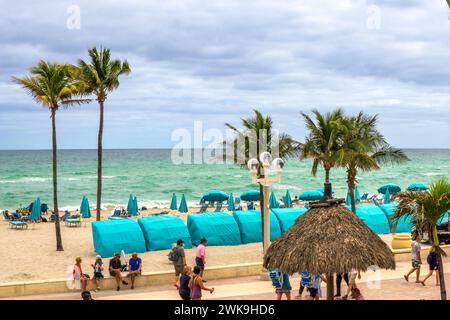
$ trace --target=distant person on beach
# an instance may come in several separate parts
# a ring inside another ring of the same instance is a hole
[[[73,269],[73,279],[81,284],[81,287],[83,291],[86,291],[87,285],[87,277],[84,273],[83,275],[81,263],[82,261],[81,257],[77,257],[76,260],[76,262]]]
[[[208,291],[212,294],[214,292],[214,288],[208,288],[204,286],[203,281],[201,275],[201,269],[197,266],[195,266],[193,270],[193,275],[190,281],[189,280],[190,296],[191,300],[201,300],[202,296],[202,290]]]
[[[281,300],[284,293],[284,296],[285,294],[287,300],[291,300],[291,291],[292,289],[289,278],[289,274],[283,273],[278,269],[274,270],[270,271],[269,275],[272,281],[272,284],[275,289],[276,296],[276,300]]]
[[[439,286],[439,272],[438,255],[436,251],[436,247],[434,244],[430,249],[429,253],[427,257],[427,262],[429,266],[429,272],[421,282],[425,287],[425,284],[426,280],[432,276],[433,272],[435,272],[436,276],[436,286]]]
[[[174,285],[178,290],[179,286],[180,276],[184,273],[184,269],[186,265],[186,260],[184,248],[184,241],[180,239],[179,239],[169,255],[169,260],[173,261],[175,272],[175,281]]]
[[[142,269],[142,262],[141,258],[139,258],[137,253],[135,251],[129,261],[128,271],[127,277],[131,277],[131,288],[129,289],[134,289],[134,285],[135,279],[137,276],[141,275]]]
[[[335,296],[336,297],[341,297],[341,286],[342,280],[343,278],[346,283],[348,287],[349,285],[349,278],[348,273],[338,273],[336,277],[336,284],[337,292]]]
[[[412,268],[408,273],[407,275],[404,275],[405,280],[409,282],[409,276],[414,272],[416,272],[416,283],[420,283],[419,276],[420,278],[420,268],[422,263],[420,254],[421,248],[420,242],[422,237],[418,234],[417,234],[414,241],[412,242],[411,247],[412,267]]]
[[[91,264],[94,270],[94,274],[93,279],[95,283],[96,287],[96,291],[100,290],[100,282],[104,277],[103,273],[104,269],[104,265],[102,261],[102,259],[100,255],[97,255],[95,259],[95,260],[94,264]]]
[[[190,293],[189,283],[190,283],[192,271],[192,268],[188,266],[184,266],[184,270],[183,273],[180,278],[179,285],[179,293],[180,297],[184,300],[191,300]]]
[[[125,284],[123,285],[128,285],[128,283],[127,282],[123,280],[121,272],[122,272],[122,264],[120,259],[120,255],[119,253],[115,253],[113,258],[110,260],[109,265],[109,272],[112,277],[115,277],[117,285],[117,291],[121,290],[120,289],[120,283]]]
[[[200,272],[200,276],[203,277],[206,261],[206,249],[207,241],[204,237],[200,240],[200,244],[197,246],[196,251],[196,259],[195,257],[196,266],[201,270]],[[205,280],[202,281],[206,282]]]

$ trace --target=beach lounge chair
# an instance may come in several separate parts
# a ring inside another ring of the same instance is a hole
[[[7,211],[2,211],[3,216],[6,221],[10,221],[11,219],[10,218],[6,212]]]
[[[220,212],[222,209],[222,203],[220,202],[218,202],[216,208],[215,207],[215,212]]]
[[[28,223],[24,221],[10,220],[9,223],[10,228],[15,229],[28,229]]]
[[[66,226],[71,227],[81,227],[81,222],[80,215],[72,215],[74,216],[70,216],[64,220],[66,221],[65,222]]]
[[[198,212],[196,213],[205,213],[207,211],[208,205],[207,203],[203,203],[200,208]]]

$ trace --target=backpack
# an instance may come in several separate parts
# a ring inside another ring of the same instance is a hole
[[[283,274],[278,270],[273,270],[269,272],[269,276],[272,282],[273,287],[276,289],[281,289],[283,285]]]
[[[427,262],[428,264],[433,266],[436,265],[436,253],[434,252],[432,252],[428,254],[427,258]]]
[[[171,251],[169,252],[168,257],[169,261],[174,262],[178,261],[179,257],[179,254],[178,247],[173,247]]]

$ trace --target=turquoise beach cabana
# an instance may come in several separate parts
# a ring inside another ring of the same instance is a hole
[[[160,215],[148,217],[138,219],[138,223],[144,235],[147,250],[151,251],[171,249],[173,244],[180,239],[184,241],[184,247],[188,249],[192,247],[191,238],[187,228],[182,219],[179,217],[167,215]]]
[[[228,204],[227,208],[229,211],[233,211],[235,210],[235,206],[233,194],[231,192],[230,195],[228,199]]]
[[[392,194],[397,193],[401,191],[400,185],[399,187],[398,185],[391,183],[383,185],[377,190],[379,192],[377,193],[385,194],[387,190],[390,194]]]
[[[284,200],[285,207],[289,208],[290,207],[292,206],[292,201],[291,196],[289,190],[288,191],[287,189],[286,194],[283,200]]]
[[[39,197],[37,197],[34,202],[33,205],[32,210],[29,217],[29,220],[37,222],[39,220],[41,213],[41,201]]]
[[[262,242],[262,233],[261,214],[260,210],[247,210],[245,211],[235,211],[233,215],[239,228],[242,242],[244,244],[258,242]],[[279,222],[276,216],[273,211],[270,211],[270,240],[273,241],[281,235],[281,231]]]
[[[300,200],[305,201],[316,201],[322,199],[324,195],[320,190],[308,190],[303,192],[302,192],[299,197]]]
[[[89,219],[87,218],[91,218],[91,213],[88,198],[85,196],[84,195],[80,206],[80,212],[82,216],[82,218]]]
[[[377,206],[373,204],[366,204],[364,205],[360,205],[356,206],[356,214],[360,219],[364,221],[369,228],[378,234],[386,234],[390,233],[390,229],[389,222],[384,212]],[[350,210],[352,209],[349,206],[346,207]]]
[[[115,220],[96,221],[92,222],[92,231],[94,247],[96,252],[103,257],[111,257],[115,253],[123,250],[127,253],[137,252],[142,253],[146,251],[145,238],[139,224],[132,219],[119,219]]]
[[[241,245],[241,238],[238,226],[234,218],[229,214],[225,212],[207,212],[196,215],[189,215],[187,219],[187,226],[191,239],[193,245],[199,246],[201,238],[206,238],[209,246],[218,246]]]
[[[429,186],[423,183],[411,183],[407,188],[408,191],[425,191],[425,190],[429,189]]]
[[[170,208],[172,210],[177,210],[178,206],[177,208],[177,200],[176,195],[177,194],[173,193],[171,201]]]
[[[188,212],[188,208],[186,199],[184,194],[183,192],[182,197],[180,203],[180,205],[178,211],[181,213],[186,213]]]
[[[257,190],[248,190],[244,192],[243,192],[240,197],[242,201],[259,201],[260,199],[260,192]]]
[[[222,202],[228,200],[229,197],[228,194],[223,191],[219,190],[211,190],[209,191],[203,195],[202,199],[205,201],[212,202]]]
[[[279,204],[273,191],[272,191],[269,198],[269,207],[272,208],[278,208],[279,206]]]
[[[399,233],[409,233],[412,231],[413,225],[412,220],[413,216],[404,216],[397,221],[397,225],[395,230],[391,230],[394,232]],[[397,209],[398,205],[399,204],[392,203],[390,204],[385,204],[379,205],[379,207],[385,214],[388,220],[391,224],[392,225],[391,221],[392,217]]]
[[[298,217],[305,213],[308,209],[304,207],[301,207],[297,208],[282,208],[272,209],[272,211],[275,215],[278,220],[280,225],[281,233],[284,234],[295,222]]]

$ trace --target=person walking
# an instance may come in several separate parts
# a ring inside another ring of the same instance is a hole
[[[407,282],[409,281],[409,276],[414,272],[416,272],[416,283],[420,283],[419,276],[420,278],[420,268],[422,263],[421,256],[420,251],[421,253],[421,244],[420,246],[421,236],[417,234],[414,241],[412,242],[411,247],[412,268],[404,277]]]
[[[434,244],[430,249],[429,253],[427,257],[427,262],[429,266],[429,272],[421,282],[424,287],[425,285],[426,280],[432,276],[433,272],[435,272],[436,276],[436,286],[440,285],[439,271],[438,273],[439,268],[438,263],[438,256],[436,251],[436,247]]]
[[[214,288],[208,288],[204,286],[201,276],[201,269],[197,266],[195,266],[193,270],[193,275],[190,281],[189,282],[190,296],[191,300],[201,300],[202,296],[202,290],[208,291],[212,294],[214,292]]]
[[[184,246],[184,241],[180,239],[179,239],[169,255],[169,260],[173,262],[174,267],[175,271],[174,285],[178,290],[179,288],[180,276],[184,273],[184,269],[186,265],[186,260]]]
[[[355,268],[352,268],[350,272],[348,274],[349,281],[347,290],[346,295],[342,298],[347,299],[351,295],[352,289],[357,288],[356,282],[356,278],[361,279],[361,275],[359,271]]]
[[[300,285],[299,289],[298,296],[294,297],[297,299],[301,299],[302,297],[303,292],[305,288],[309,291],[309,287],[311,287],[312,283],[312,279],[310,274],[308,273],[310,272],[303,271],[305,272],[301,272],[301,276]]]
[[[184,271],[180,278],[179,289],[179,293],[180,297],[184,300],[191,300],[190,293],[189,283],[190,283],[192,271],[192,268],[188,266],[184,266]]]
[[[206,261],[206,251],[207,239],[203,238],[200,240],[200,244],[197,246],[196,251],[196,259],[195,257],[196,266],[201,270],[200,272],[200,276],[203,277]],[[203,280],[201,281],[205,282],[207,281]]]
[[[336,285],[337,291],[335,297],[336,298],[341,297],[341,286],[342,280],[343,278],[346,283],[348,287],[349,285],[349,278],[348,273],[338,273],[336,276]]]

